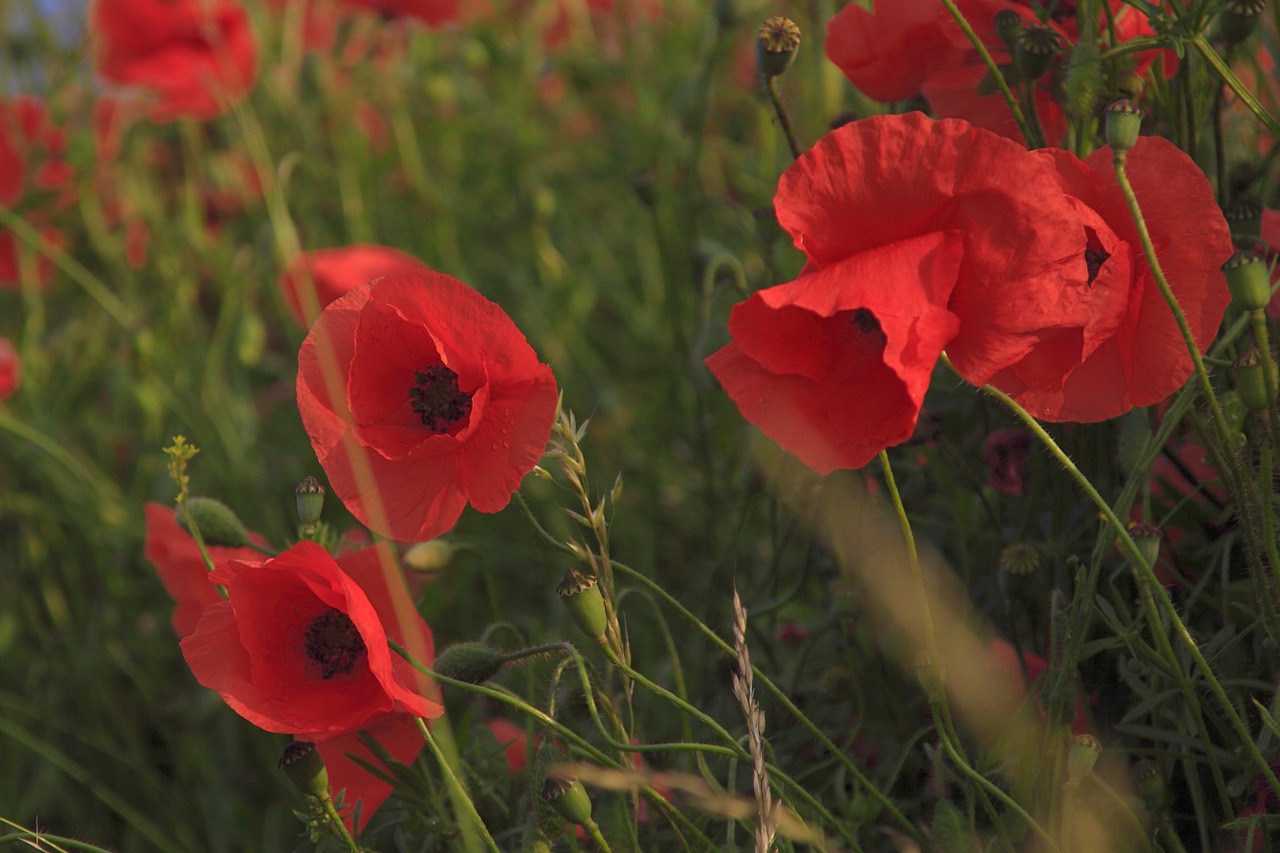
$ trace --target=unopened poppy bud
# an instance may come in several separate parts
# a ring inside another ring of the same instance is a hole
[[[1263,208],[1257,199],[1247,194],[1241,194],[1234,197],[1230,203],[1222,210],[1233,239],[1238,245],[1250,246],[1261,237],[1262,214]]]
[[[1159,528],[1149,524],[1134,523],[1129,525],[1129,533],[1143,558],[1149,566],[1154,566],[1159,556],[1162,534]]]
[[[1131,772],[1138,791],[1144,799],[1153,804],[1163,804],[1165,787],[1160,767],[1154,760],[1144,759],[1132,765]]]
[[[1252,349],[1247,353],[1235,361],[1231,371],[1232,380],[1241,401],[1251,413],[1266,412],[1275,401],[1267,392],[1262,356],[1256,349]]]
[[[300,525],[305,529],[311,529],[319,522],[326,492],[324,488],[314,476],[308,476],[296,486],[295,493],[296,509]]]
[[[592,809],[591,801],[583,785],[575,779],[552,776],[548,776],[543,783],[542,794],[543,801],[550,805],[561,817],[572,823],[585,826],[591,821]]]
[[[765,78],[772,78],[784,73],[793,61],[801,41],[801,31],[797,24],[788,18],[776,15],[766,20],[758,31],[755,51],[757,68]]]
[[[1220,38],[1229,46],[1237,44],[1248,38],[1255,30],[1266,5],[1265,0],[1224,0],[1217,19]]]
[[[438,674],[456,680],[474,684],[481,684],[490,680],[500,671],[505,661],[504,655],[486,644],[479,642],[464,642],[447,647],[435,660],[433,668]]]
[[[1014,50],[1022,30],[1022,18],[1013,9],[1004,9],[995,15],[994,24],[996,35],[1010,50]]]
[[[1002,571],[1010,575],[1019,576],[1032,574],[1039,566],[1040,558],[1038,551],[1032,546],[1026,543],[1013,543],[1002,550],[999,559],[999,565]]]
[[[1068,783],[1073,786],[1077,785],[1093,771],[1101,751],[1101,744],[1092,734],[1085,734],[1075,735],[1069,750],[1067,763]]]
[[[1126,152],[1134,146],[1138,139],[1143,113],[1132,100],[1122,99],[1111,103],[1105,110],[1106,134],[1107,144],[1116,152]]]
[[[206,545],[213,546],[240,547],[246,546],[249,542],[247,529],[232,510],[223,503],[213,498],[201,497],[190,497],[185,500],[186,513],[178,510],[176,516],[181,527],[189,533],[188,517],[198,530]]]
[[[527,826],[522,841],[522,853],[552,853],[553,849],[552,842],[536,821],[531,821]]]
[[[1145,88],[1145,82],[1142,76],[1134,71],[1130,70],[1123,73],[1120,77],[1117,83],[1117,90],[1122,97],[1136,100],[1141,96]]]
[[[1033,80],[1045,74],[1050,68],[1053,60],[1061,50],[1061,40],[1056,30],[1046,24],[1033,24],[1022,29],[1018,35],[1015,52],[1020,70],[1026,79]]]
[[[607,620],[603,598],[595,577],[570,568],[556,591],[564,602],[569,614],[577,626],[589,637],[603,645],[607,641],[605,636]]]
[[[1225,276],[1234,303],[1243,310],[1249,312],[1265,309],[1271,300],[1271,285],[1265,258],[1253,252],[1238,251],[1222,265],[1221,269]]]
[[[301,792],[307,795],[323,799],[329,796],[329,777],[323,760],[316,748],[315,743],[306,741],[294,741],[284,748],[278,765]]]
[[[404,567],[411,571],[424,574],[431,574],[439,572],[448,566],[454,554],[459,550],[459,546],[448,542],[442,539],[436,539],[428,542],[416,543],[407,550],[402,559]]]

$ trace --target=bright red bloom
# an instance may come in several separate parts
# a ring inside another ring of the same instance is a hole
[[[425,265],[415,257],[386,246],[358,244],[340,248],[316,250],[299,255],[282,276],[279,283],[288,308],[303,326],[309,327],[324,307],[353,289],[385,275],[413,269],[425,269]],[[304,300],[302,289],[309,284],[313,287],[313,295]],[[313,306],[309,311],[303,307],[309,304]]]
[[[91,29],[98,39],[97,68],[102,77],[117,83],[143,87],[157,96],[149,116],[160,123],[184,117],[205,120],[218,115],[252,88],[257,75],[258,49],[245,9],[232,0],[97,0],[92,10]]]
[[[0,337],[0,401],[12,395],[20,385],[21,377],[21,362],[16,349],[8,338]]]
[[[775,203],[778,220],[810,261],[798,281],[761,292],[735,309],[729,325],[736,340],[707,361],[746,417],[817,471],[862,466],[880,450],[910,437],[940,349],[1005,358],[1023,352],[1043,329],[1063,322],[1063,305],[1043,299],[1047,288],[1060,290],[1073,273],[1084,282],[1085,234],[1077,208],[1056,186],[1053,169],[1016,143],[955,120],[933,121],[917,113],[859,120],[828,134],[782,175]],[[957,303],[979,322],[968,330]]]
[[[1043,305],[1068,307],[1058,324],[1046,324],[1035,344],[1006,368],[994,372],[978,358],[968,359],[949,349],[959,372],[976,385],[989,382],[1009,394],[1037,418],[1053,421],[1093,422],[1115,417],[1134,407],[1157,403],[1178,389],[1192,373],[1193,363],[1173,316],[1146,262],[1137,231],[1115,178],[1109,148],[1103,148],[1084,161],[1056,148],[1033,153],[1053,166],[1057,182],[1083,212],[1088,248],[1075,254],[1076,263],[1089,269],[1083,283],[1077,275],[1064,287],[1041,287],[1025,296]],[[1166,140],[1144,136],[1129,153],[1127,169],[1163,269],[1202,353],[1215,337],[1230,297],[1219,266],[1232,252],[1230,234],[1206,177],[1190,158]],[[984,306],[953,307],[964,323],[989,317]]]
[[[209,574],[194,540],[178,523],[174,508],[149,501],[144,507],[146,533],[143,553],[156,569],[162,583],[176,605],[171,618],[172,628],[179,638],[185,638],[194,631],[201,615],[208,606],[222,600],[209,580]],[[209,546],[210,557],[216,566],[232,560],[257,561],[263,556],[251,548]]]
[[[391,275],[354,290],[329,305],[314,324],[299,353],[297,396],[303,423],[334,492],[363,524],[382,535],[403,541],[432,539],[451,528],[468,503],[484,513],[500,511],[543,453],[555,415],[557,392],[554,377],[503,310],[454,278],[423,269]]]
[[[219,566],[208,577],[211,583],[226,586],[228,598],[206,607],[194,632],[181,642],[184,657],[200,683],[218,692],[232,709],[258,727],[320,743],[373,725],[393,713],[432,718],[440,715],[443,707],[422,695],[431,689],[406,661],[389,651],[388,637],[417,652],[415,656],[428,666],[433,656],[431,632],[412,605],[385,546],[364,549],[334,558],[318,544],[303,541],[264,563],[233,560]]]

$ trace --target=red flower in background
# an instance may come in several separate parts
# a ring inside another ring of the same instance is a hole
[[[346,293],[377,278],[398,272],[414,269],[425,269],[425,264],[412,256],[393,248],[375,245],[359,244],[341,248],[315,250],[298,256],[281,277],[280,287],[290,312],[304,327],[310,327],[323,308]],[[303,289],[309,282],[313,289],[313,296],[306,299]],[[308,304],[314,305],[309,311],[303,307]]]
[[[33,255],[36,281],[42,285],[47,284],[54,268],[47,251],[64,243],[63,233],[51,223],[57,213],[75,204],[78,198],[72,185],[73,169],[66,161],[67,133],[53,123],[43,102],[30,96],[20,95],[8,101],[0,99],[0,204],[21,210],[30,225],[39,231],[42,239],[41,249],[29,247],[8,229],[0,228],[0,287],[15,286],[22,281],[22,257],[29,252]]]
[[[16,349],[8,338],[0,337],[0,401],[12,395],[20,385],[21,377],[21,362]]]
[[[521,773],[525,769],[528,759],[528,742],[525,729],[505,719],[499,718],[493,718],[486,721],[488,727],[501,748],[510,773],[514,775]]]
[[[949,350],[962,376],[978,385],[989,382],[1008,393],[1037,418],[1053,421],[1095,422],[1117,416],[1134,407],[1157,403],[1178,389],[1190,375],[1194,366],[1173,316],[1146,261],[1136,229],[1113,173],[1110,148],[1103,148],[1084,161],[1056,148],[1035,152],[1035,156],[1053,165],[1057,183],[1078,205],[1086,217],[1087,250],[1076,263],[1088,264],[1088,282],[1073,295],[1089,315],[1084,323],[1045,328],[1027,354],[994,373],[980,361]],[[1139,201],[1160,263],[1202,352],[1214,338],[1230,299],[1219,265],[1232,253],[1230,234],[1206,177],[1190,158],[1166,140],[1144,136],[1128,154],[1127,173]],[[1047,302],[1064,299],[1061,292],[1047,291],[1034,296]],[[965,322],[966,310],[952,306]]]
[[[141,86],[156,96],[149,115],[153,121],[164,122],[180,118],[206,120],[223,113],[230,103],[244,96],[255,83],[259,51],[245,9],[232,0],[97,0],[92,10],[91,30],[97,41],[97,69],[104,78],[120,84]]]
[[[1026,494],[1026,482],[1025,469],[1030,450],[1031,436],[1026,430],[1018,428],[1007,428],[993,431],[985,440],[983,456],[988,469],[988,483],[996,491],[1006,495],[1021,496]]]
[[[1009,705],[1026,701],[1028,687],[1036,687],[1036,710],[1043,716],[1045,711],[1040,703],[1045,685],[1039,683],[1048,671],[1050,663],[1047,659],[1028,651],[1017,652],[1008,641],[998,637],[991,640],[986,649],[983,664],[983,669],[1017,682],[1016,692]],[[1068,723],[1073,734],[1090,734],[1090,727],[1087,717],[1085,696],[1077,692],[1075,696],[1073,719]],[[1006,689],[1004,685],[997,682],[985,686],[984,689]]]
[[[370,10],[387,17],[411,17],[431,26],[438,26],[455,20],[458,16],[461,4],[459,0],[345,0],[349,5]]]
[[[250,722],[268,731],[287,733],[319,743],[372,725],[393,713],[435,718],[443,708],[422,694],[431,692],[430,685],[386,645],[389,637],[418,652],[420,661],[429,665],[434,654],[430,630],[412,605],[391,561],[387,548],[372,547],[334,558],[313,542],[300,542],[276,557],[259,563],[232,559],[207,576],[210,583],[226,586],[227,598],[206,607],[194,632],[181,642],[184,657],[199,682],[218,692],[231,708]]]
[[[206,607],[222,600],[209,580],[209,574],[194,540],[179,524],[173,507],[149,501],[144,507],[146,533],[143,553],[156,569],[162,583],[176,605],[171,618],[172,628],[179,638],[185,638],[193,631]],[[231,560],[254,561],[262,559],[262,555],[253,549],[216,546],[208,546],[209,555],[216,567]],[[260,537],[252,536],[257,542]]]
[[[451,528],[468,503],[484,513],[500,511],[545,449],[555,414],[557,393],[554,377],[503,310],[454,278],[424,269],[395,274],[356,289],[329,305],[313,326],[299,352],[298,404],[305,429],[334,491],[356,518],[375,532],[402,541],[431,539]]]

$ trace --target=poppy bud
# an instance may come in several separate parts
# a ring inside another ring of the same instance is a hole
[[[1015,54],[1018,60],[1018,65],[1026,79],[1031,80],[1038,78],[1047,72],[1062,47],[1058,32],[1048,25],[1034,24],[1022,29],[1018,35]]]
[[[1248,353],[1236,360],[1232,367],[1231,374],[1233,383],[1239,395],[1241,401],[1250,412],[1255,413],[1264,412],[1274,403],[1274,399],[1267,393],[1263,363],[1261,355],[1256,349],[1251,349]]]
[[[588,636],[602,645],[607,641],[605,636],[607,621],[603,598],[595,577],[570,568],[567,572],[557,590],[575,624]]]
[[[210,546],[243,547],[249,544],[248,532],[244,525],[230,508],[216,499],[204,497],[192,497],[185,500],[186,514],[179,510],[176,515],[179,525],[189,533],[188,516],[199,531],[205,543]]]
[[[1005,9],[996,14],[994,21],[995,31],[998,37],[1012,52],[1015,48],[1022,29],[1022,18],[1013,9]]]
[[[1264,0],[1224,0],[1217,20],[1220,38],[1229,46],[1237,44],[1248,38],[1256,28],[1266,4]]]
[[[296,509],[300,524],[304,530],[312,530],[319,521],[323,507],[325,489],[314,476],[308,476],[296,486],[295,493]]]
[[[549,804],[561,817],[572,823],[585,826],[591,821],[592,807],[591,801],[583,785],[575,779],[549,776],[544,781],[541,794],[543,801]]]
[[[1140,97],[1145,88],[1145,82],[1142,76],[1131,70],[1122,74],[1117,83],[1117,90],[1123,98],[1136,99]]]
[[[1139,523],[1131,523],[1128,528],[1130,535],[1142,556],[1149,566],[1154,566],[1159,556],[1160,546],[1162,535],[1160,529],[1152,525]]]
[[[1128,152],[1136,143],[1141,125],[1142,112],[1135,103],[1127,99],[1121,99],[1110,104],[1105,111],[1107,144],[1116,152]]]
[[[1234,197],[1230,203],[1222,210],[1233,239],[1238,245],[1250,246],[1261,237],[1262,213],[1263,208],[1256,198],[1246,194],[1242,194]]]
[[[1234,302],[1242,310],[1250,312],[1265,309],[1271,300],[1271,289],[1269,276],[1265,259],[1261,256],[1252,252],[1237,251],[1221,266]]]
[[[1077,785],[1092,772],[1102,749],[1100,743],[1092,734],[1086,734],[1075,735],[1069,750],[1067,764],[1068,784],[1072,786]]]
[[[325,800],[329,795],[329,778],[324,762],[316,748],[315,743],[306,741],[292,741],[284,750],[279,761],[278,765],[303,794]]]
[[[551,840],[535,820],[527,825],[522,841],[522,853],[552,853],[553,848]]]
[[[491,647],[481,642],[466,642],[453,645],[446,649],[436,658],[433,668],[438,674],[456,680],[474,684],[480,684],[491,680],[500,670],[505,662],[505,656]]]
[[[766,79],[776,77],[786,71],[794,59],[801,40],[801,31],[795,22],[785,17],[775,16],[766,20],[758,31],[755,51],[757,68]]]

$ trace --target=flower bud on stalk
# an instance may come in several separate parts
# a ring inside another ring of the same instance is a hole
[[[324,503],[325,489],[315,477],[309,475],[295,487],[295,495],[296,509],[303,538],[310,539],[320,518]]]
[[[801,41],[801,30],[795,22],[785,17],[777,16],[766,20],[758,31],[755,51],[757,67],[763,77],[767,79],[779,76],[789,68],[794,59]]]
[[[325,799],[329,796],[329,779],[326,767],[314,743],[306,741],[294,741],[285,748],[279,761],[278,765],[301,792],[309,796]]]
[[[1252,252],[1238,251],[1222,265],[1221,269],[1225,276],[1234,303],[1241,309],[1249,312],[1265,309],[1271,300],[1271,287],[1266,263],[1264,257]]]
[[[563,600],[570,616],[582,632],[602,646],[606,644],[606,634],[607,618],[603,598],[595,577],[570,568],[556,591]]]
[[[179,510],[176,515],[180,526],[189,533],[188,517],[198,530],[207,546],[243,547],[249,544],[248,532],[244,525],[230,508],[216,499],[204,497],[190,497],[185,500],[186,514]]]
[[[1110,104],[1105,110],[1106,130],[1106,139],[1109,146],[1118,154],[1125,153],[1137,143],[1143,114],[1135,103],[1127,99],[1121,99]]]
[[[453,645],[446,649],[436,658],[433,668],[438,674],[455,680],[473,684],[481,684],[490,680],[500,671],[505,662],[505,655],[482,642],[465,642]]]
[[[1251,349],[1248,353],[1236,360],[1231,369],[1232,380],[1242,402],[1251,413],[1264,413],[1274,404],[1275,400],[1267,391],[1262,356],[1256,349]]]

